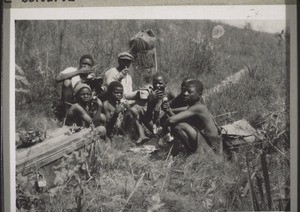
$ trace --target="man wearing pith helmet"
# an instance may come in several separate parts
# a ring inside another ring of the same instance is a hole
[[[133,92],[132,85],[132,78],[129,73],[129,70],[131,65],[133,61],[133,57],[130,53],[126,52],[123,52],[118,55],[118,65],[116,68],[112,68],[105,72],[104,77],[103,87],[105,91],[111,82],[115,81],[119,81],[123,85],[124,91],[124,97],[127,99],[132,99],[135,97],[136,93],[137,92]]]

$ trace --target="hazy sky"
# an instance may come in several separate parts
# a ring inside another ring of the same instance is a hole
[[[251,25],[253,30],[266,32],[273,33],[281,32],[282,29],[286,30],[285,29],[286,25],[286,21],[284,20],[217,20],[223,22],[230,25],[235,26],[242,28],[244,27],[247,22],[249,22]]]
[[[51,20],[60,19],[74,20],[79,19],[141,19],[188,19],[195,20],[199,19],[217,20],[235,26],[243,28],[248,21],[251,25],[253,30],[263,31],[273,33],[279,32],[283,29],[285,29],[287,15],[286,5],[228,5],[222,6],[216,5],[218,6],[167,6],[139,7],[113,7],[91,8],[49,8],[45,9],[41,12],[42,9],[12,9],[12,17],[16,19]]]

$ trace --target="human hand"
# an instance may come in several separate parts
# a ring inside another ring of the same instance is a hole
[[[162,106],[161,104],[161,109],[166,112],[172,111],[171,110],[171,109],[170,105],[168,101],[163,101]]]
[[[79,74],[89,74],[93,72],[93,70],[91,68],[87,67],[83,67],[78,70]]]
[[[127,110],[131,107],[130,106],[128,102],[124,102],[126,103],[123,103],[124,109]]]
[[[129,70],[129,69],[126,65],[125,67],[122,71],[121,69],[121,73],[125,76],[128,74]]]
[[[117,104],[115,109],[115,113],[119,114],[119,113],[124,111],[125,107],[124,104]]]
[[[158,90],[154,90],[152,93],[152,98],[155,99],[159,99],[163,98],[164,94],[164,91],[157,89]]]
[[[90,123],[91,132],[92,131],[95,129],[95,125],[92,123]]]
[[[165,123],[165,127],[166,127],[170,126],[174,124],[174,120],[173,117],[171,117],[167,119]]]
[[[124,78],[126,78],[124,77],[128,74],[129,70],[126,66],[123,70],[121,70],[118,80],[120,81]]]

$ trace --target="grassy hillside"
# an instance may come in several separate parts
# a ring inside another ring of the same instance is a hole
[[[200,79],[204,84],[206,89],[212,88],[229,76],[244,68],[248,70],[241,80],[229,86],[220,93],[212,94],[205,101],[220,126],[244,118],[256,128],[265,133],[264,146],[267,146],[267,161],[269,165],[271,192],[274,210],[280,209],[275,198],[288,198],[289,180],[289,111],[287,98],[289,89],[287,55],[288,50],[284,39],[281,43],[273,34],[252,31],[251,29],[240,29],[223,24],[207,21],[132,20],[128,21],[114,20],[102,21],[16,21],[16,64],[21,67],[29,84],[17,84],[20,88],[27,89],[28,93],[18,93],[16,101],[16,130],[34,128],[42,130],[58,126],[51,111],[51,99],[60,92],[60,86],[54,82],[54,77],[62,70],[70,66],[77,66],[81,54],[89,53],[93,55],[97,64],[97,75],[116,65],[116,56],[122,51],[128,50],[128,42],[131,36],[143,29],[152,29],[158,38],[156,46],[158,62],[158,69],[164,72],[169,80],[168,85],[170,90],[178,91],[182,78],[188,76]],[[196,211],[253,210],[253,200],[249,192],[243,196],[247,182],[247,171],[262,173],[264,167],[255,162],[262,148],[258,147],[243,150],[237,155],[238,163],[230,163],[199,155],[194,155],[187,158],[181,155],[173,161],[166,160],[168,149],[153,156],[138,155],[125,151],[134,145],[126,138],[117,138],[107,144],[100,140],[95,147],[96,151],[92,154],[95,160],[91,161],[83,155],[66,157],[61,166],[56,168],[57,178],[56,183],[58,187],[50,192],[42,195],[31,192],[31,198],[36,197],[45,203],[35,207],[43,207],[48,211],[60,211],[67,209],[90,211],[121,211],[140,211],[157,207],[161,211]],[[225,34],[218,38],[212,38],[212,29],[219,24],[224,27]],[[139,73],[135,70],[131,70],[135,82],[134,86],[139,87]],[[25,189],[29,179],[22,177],[18,181]],[[259,200],[261,208],[267,210],[267,201]],[[81,170],[87,159],[91,165],[89,169]],[[259,196],[260,186],[256,184],[257,197]],[[246,159],[250,160],[250,165],[245,164]],[[92,174],[93,178],[89,179],[88,174]],[[73,181],[73,187],[68,184]],[[64,196],[71,196],[67,200]]]
[[[18,128],[36,127],[26,120],[35,114],[21,118],[30,111],[40,110],[42,104],[44,116],[51,117],[49,104],[54,91],[60,94],[60,85],[55,83],[54,78],[62,70],[70,66],[77,66],[80,56],[85,53],[89,53],[93,55],[97,64],[97,74],[101,74],[106,70],[116,65],[116,57],[119,52],[128,50],[129,39],[139,30],[152,28],[158,38],[157,46],[158,69],[164,72],[170,80],[169,87],[173,90],[178,90],[178,85],[183,77],[188,76],[196,77],[203,81],[206,89],[211,88],[230,75],[245,67],[245,65],[258,66],[257,77],[261,80],[269,80],[266,90],[271,86],[277,86],[277,88],[271,88],[271,99],[275,95],[285,96],[286,80],[286,62],[285,53],[286,49],[284,44],[279,45],[274,36],[270,34],[257,32],[246,29],[240,29],[225,25],[225,34],[217,39],[212,38],[212,30],[217,23],[206,21],[108,21],[16,21],[16,64],[22,68],[29,83],[30,96],[25,103],[18,98],[16,102]],[[137,79],[140,74],[137,70],[132,73]],[[139,79],[135,81],[135,87],[139,86]],[[219,113],[212,108],[215,116]],[[35,103],[39,103],[37,109]]]

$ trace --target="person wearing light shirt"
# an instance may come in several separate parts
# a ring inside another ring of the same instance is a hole
[[[104,77],[103,86],[103,90],[107,90],[107,88],[111,82],[115,81],[119,81],[123,85],[124,97],[125,99],[130,100],[134,99],[136,97],[137,91],[133,91],[132,84],[132,78],[129,73],[129,69],[131,65],[133,60],[133,56],[127,52],[123,52],[118,55],[118,66],[110,69],[105,72]]]

